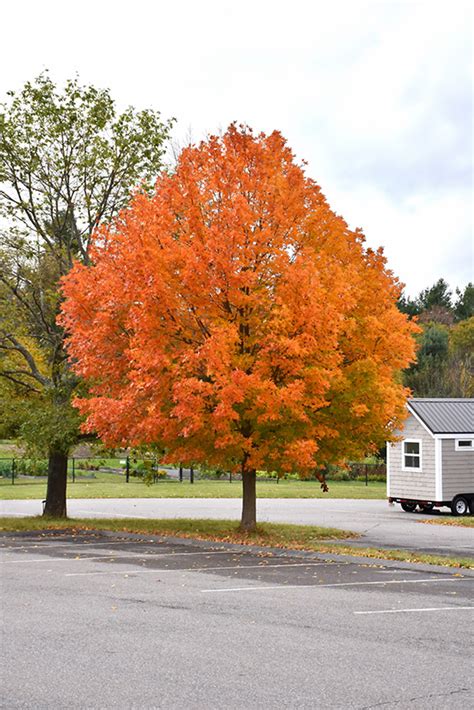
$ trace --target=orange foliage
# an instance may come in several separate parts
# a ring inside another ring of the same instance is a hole
[[[306,176],[279,133],[254,136],[249,129],[232,125],[224,135],[182,150],[175,173],[160,176],[153,197],[138,193],[114,225],[97,231],[91,253],[93,267],[76,264],[63,283],[65,299],[61,321],[69,334],[69,349],[76,371],[89,383],[90,395],[75,402],[86,418],[86,431],[95,431],[108,445],[162,444],[170,462],[206,462],[235,469],[241,467],[306,473],[325,463],[357,457],[385,441],[404,416],[405,391],[397,375],[414,357],[413,333],[418,329],[395,306],[401,287],[386,266],[382,253],[364,249],[362,232],[350,230],[344,220],[331,211],[317,184]]]

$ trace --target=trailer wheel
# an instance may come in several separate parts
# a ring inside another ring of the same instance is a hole
[[[428,513],[432,511],[434,507],[434,504],[432,503],[425,503],[420,505],[421,511],[425,513]]]
[[[467,499],[463,496],[458,496],[453,499],[451,505],[452,515],[459,516],[466,515],[469,511],[469,504]]]
[[[411,513],[415,512],[417,505],[415,502],[409,501],[403,501],[405,502],[401,502],[401,508],[406,512],[411,512]]]

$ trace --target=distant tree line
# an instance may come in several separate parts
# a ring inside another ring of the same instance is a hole
[[[402,295],[398,303],[400,310],[418,321],[423,330],[417,337],[419,344],[416,363],[403,372],[404,384],[411,389],[414,396],[421,397],[472,397],[474,393],[474,284],[469,282],[463,290],[456,288],[454,296],[446,281],[441,277],[434,285],[421,291],[419,295],[413,299]]]

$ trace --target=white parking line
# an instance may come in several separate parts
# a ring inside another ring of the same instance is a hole
[[[140,557],[138,552],[134,558],[142,560],[148,558],[154,558],[198,555],[205,556],[224,554],[232,556],[246,554],[252,554],[245,551],[213,550],[215,551],[203,550],[204,551],[181,552],[155,553]],[[97,560],[110,559],[109,556],[103,555],[101,556],[77,557],[51,558],[49,557],[30,560],[2,560],[1,564],[33,563],[48,562],[60,562],[88,560]],[[120,555],[112,553],[115,559],[119,559]],[[124,558],[127,556],[121,556]]]
[[[399,609],[380,610],[366,611],[354,611],[353,614],[362,615],[384,614],[399,613],[422,612],[450,611],[453,610],[474,610],[474,606],[455,606],[453,607],[423,608]]]
[[[470,578],[460,578],[438,579],[434,577],[417,580],[410,579],[398,580],[390,580],[363,582],[332,583],[328,584],[296,585],[262,586],[257,587],[253,586],[213,589],[205,589],[199,590],[203,593],[221,593],[241,591],[262,591],[311,588],[349,587],[358,586],[368,586],[377,585],[382,586],[390,584],[412,584],[432,582],[434,581],[438,583],[447,582],[457,582],[466,581]]]
[[[8,551],[13,550],[24,550],[35,549],[45,547],[49,548],[53,547],[57,547],[64,549],[71,547],[76,549],[79,548],[83,549],[91,547],[108,547],[114,545],[154,545],[162,545],[166,547],[170,545],[148,540],[124,541],[101,542],[89,543],[75,542],[77,543],[64,542],[57,540],[52,540],[49,542],[38,542],[29,540],[30,545],[0,545],[0,550],[4,550]]]
[[[140,574],[164,572],[180,572],[189,571],[200,572],[207,571],[230,570],[260,569],[265,570],[271,568],[304,567],[311,567],[329,564],[325,562],[317,562],[315,563],[301,563],[257,565],[241,565],[210,567],[203,567],[199,568],[195,567],[181,568],[160,568],[145,570],[139,570],[127,572],[126,574]],[[115,574],[125,574],[124,570],[118,571],[103,570],[103,571],[76,573],[66,573],[63,575],[69,577],[76,576],[89,576]],[[340,564],[347,564],[345,563],[337,563]]]
[[[2,560],[0,565],[13,564],[19,564],[42,563],[73,562],[83,561],[98,560],[111,559],[110,557],[104,556],[90,556],[88,557],[76,557],[54,558],[45,558],[37,559],[29,560],[31,559],[21,560]]]

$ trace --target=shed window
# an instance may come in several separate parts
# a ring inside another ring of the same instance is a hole
[[[455,450],[458,451],[473,450],[473,440],[471,439],[459,439],[455,441]]]
[[[403,443],[403,468],[406,470],[414,470],[421,471],[421,441],[417,440],[405,440]]]

